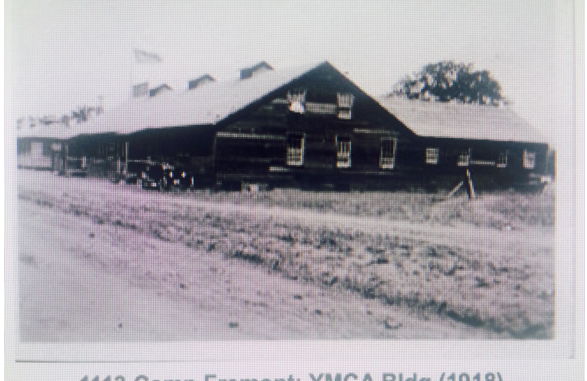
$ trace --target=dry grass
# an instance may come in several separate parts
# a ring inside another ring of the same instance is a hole
[[[196,191],[192,197],[213,202],[254,205],[259,204],[271,207],[275,206],[321,212],[330,212],[352,216],[373,217],[414,222],[433,222],[441,224],[464,223],[495,228],[500,230],[524,226],[554,226],[555,218],[555,204],[554,185],[549,185],[542,194],[517,192],[512,190],[488,193],[481,193],[475,201],[471,202],[465,194],[446,199],[447,193],[436,194],[420,192],[333,192],[303,191],[292,189],[277,189],[267,192],[222,192]]]
[[[20,198],[67,213],[132,230],[167,241],[180,242],[196,250],[220,255],[230,260],[243,260],[281,273],[288,278],[356,291],[366,298],[376,298],[386,304],[404,306],[424,314],[439,314],[470,325],[508,334],[518,338],[548,338],[553,336],[554,316],[554,192],[551,187],[542,194],[523,194],[512,191],[484,194],[471,203],[464,195],[441,201],[438,195],[402,192],[390,193],[378,192],[350,193],[279,190],[255,193],[215,193],[200,191],[191,193],[163,194],[132,191],[127,199],[113,194],[122,187],[104,183],[104,187],[113,197],[96,198],[88,187],[75,194],[48,189],[43,191],[25,186],[19,189]],[[377,232],[362,228],[347,224],[334,220],[327,225],[283,218],[269,208],[256,208],[257,206],[307,210],[309,220],[313,213],[333,212],[340,215],[369,217],[381,225],[388,221],[405,221],[406,226],[427,226],[430,232],[454,226],[454,237],[423,236],[390,229]],[[491,243],[477,247],[461,237],[463,225],[471,226],[471,241],[482,238]],[[221,206],[215,209],[199,205],[199,201]]]

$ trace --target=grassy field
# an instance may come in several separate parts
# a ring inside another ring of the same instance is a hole
[[[555,200],[554,185],[549,185],[542,194],[521,193],[511,190],[499,192],[481,193],[478,200],[472,203],[464,193],[447,199],[447,192],[433,193],[397,191],[393,192],[362,192],[302,191],[294,189],[278,189],[268,192],[223,192],[197,191],[193,193],[195,198],[216,202],[229,202],[235,204],[256,204],[322,212],[329,212],[347,215],[369,217],[379,217],[392,220],[403,220],[413,222],[430,222],[442,224],[460,223],[461,222],[500,229],[516,226],[554,226],[555,219],[554,206]]]
[[[474,202],[461,195],[447,199],[445,194],[397,192],[314,192],[286,189],[252,193],[199,191],[184,193],[145,192],[134,186],[110,184],[100,179],[66,179],[44,174],[42,190],[29,171],[19,177],[19,201],[80,218],[97,226],[110,226],[135,235],[181,245],[197,253],[229,261],[237,260],[281,276],[285,280],[310,284],[326,290],[350,291],[364,299],[374,301],[384,308],[401,308],[422,321],[441,318],[501,337],[526,338],[554,338],[555,294],[554,269],[555,259],[554,250],[555,196],[553,187],[549,187],[541,194],[523,194],[510,191],[482,194]],[[190,278],[185,273],[184,286],[191,287]],[[386,328],[395,324],[381,321]]]

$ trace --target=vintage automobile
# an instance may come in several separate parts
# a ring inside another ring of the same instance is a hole
[[[127,184],[140,184],[142,177],[143,172],[149,167],[152,163],[148,161],[135,160],[129,161],[127,165],[127,169],[126,173],[122,175],[122,180]]]
[[[81,158],[67,158],[67,170],[65,174],[69,176],[76,177],[85,177],[88,175],[88,171],[87,162],[85,157]]]
[[[186,190],[192,188],[194,183],[194,176],[183,167],[175,167],[165,163],[163,164],[153,164],[146,167],[142,174],[141,179],[142,188],[162,191],[175,190]]]
[[[168,174],[171,167],[166,164],[154,164],[146,167],[141,176],[141,183],[142,189],[150,190],[158,190],[160,191],[168,189],[168,183],[169,181]]]
[[[172,189],[176,189],[185,190],[192,188],[194,184],[194,176],[190,173],[183,167],[177,167],[172,169],[170,168],[165,171],[165,177],[167,182],[166,186],[168,190]]]

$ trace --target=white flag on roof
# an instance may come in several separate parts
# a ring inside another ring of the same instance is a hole
[[[135,58],[137,63],[157,63],[162,62],[162,58],[157,54],[138,49],[134,49]]]

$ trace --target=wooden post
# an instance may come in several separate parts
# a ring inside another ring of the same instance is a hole
[[[464,182],[465,181],[461,181],[456,187],[451,190],[447,196],[447,199],[453,196],[462,186]]]
[[[476,197],[473,181],[469,169],[466,170],[466,174],[468,185],[468,195],[470,199],[475,199]]]
[[[125,162],[124,173],[127,174],[128,174],[128,148],[129,144],[127,140],[125,143],[124,150]]]
[[[63,171],[65,175],[67,175],[68,167],[68,145],[67,143],[64,143],[63,152]]]

